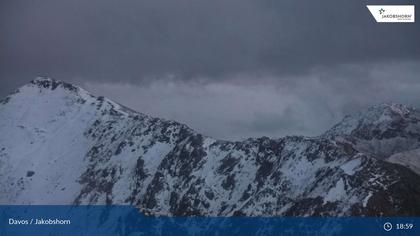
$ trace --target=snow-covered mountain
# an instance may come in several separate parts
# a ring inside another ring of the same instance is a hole
[[[402,164],[409,167],[413,170],[420,174],[420,112],[413,108],[398,104],[381,104],[369,108],[354,115],[347,116],[338,124],[324,134],[323,137],[350,143],[356,149],[361,152],[367,153],[379,159],[386,160],[390,162]]]
[[[176,122],[155,118],[136,112],[103,97],[96,97],[76,86],[46,78],[39,78],[24,86],[0,102],[0,204],[132,204],[149,214],[178,215],[306,215],[420,215],[420,177],[419,173],[420,115],[415,109],[393,104],[376,106],[358,114],[348,117],[320,137],[291,136],[277,139],[261,138],[235,142],[217,140],[197,133],[185,125]]]

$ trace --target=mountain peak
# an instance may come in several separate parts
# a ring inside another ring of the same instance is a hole
[[[356,120],[360,123],[369,124],[377,124],[389,122],[396,119],[409,117],[408,116],[415,112],[415,108],[406,105],[395,103],[383,103],[374,105],[358,112],[354,114],[346,116],[342,121]]]
[[[53,79],[47,76],[40,76],[36,77],[33,81],[36,82],[40,82],[49,81],[47,82],[51,81],[55,81],[55,79]]]
[[[415,110],[415,108],[406,105],[390,102],[392,103],[383,103],[376,105],[372,106],[366,110],[369,112],[376,113],[387,113],[396,115],[405,116],[409,114],[411,112]]]
[[[323,137],[341,140],[344,139],[353,144],[360,151],[373,154],[377,157],[382,158],[386,158],[396,153],[415,149],[420,147],[419,141],[420,139],[420,113],[413,107],[395,103],[383,103],[368,108],[353,115],[346,116],[342,121],[326,132]]]
[[[415,108],[401,104],[395,103],[380,103],[382,104],[375,105],[356,113],[351,115],[347,115],[343,120],[325,133],[324,136],[334,136],[351,135],[353,134],[362,128],[365,129],[385,130],[388,129],[396,123],[404,123],[410,120],[415,120],[420,119],[420,115]]]
[[[39,87],[40,88],[44,88],[54,90],[58,87],[61,86],[65,89],[76,92],[80,90],[80,88],[72,84],[68,83],[58,80],[53,79],[49,77],[44,76],[40,76],[30,82],[30,83]]]

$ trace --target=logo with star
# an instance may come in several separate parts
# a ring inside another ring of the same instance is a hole
[[[380,14],[383,14],[385,11],[382,7],[379,11]]]

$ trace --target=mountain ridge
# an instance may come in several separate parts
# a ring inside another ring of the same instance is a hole
[[[0,106],[0,174],[5,181],[0,184],[0,204],[131,204],[150,214],[177,215],[265,215],[419,215],[420,205],[414,200],[420,196],[420,182],[418,174],[406,163],[398,163],[401,157],[387,161],[388,157],[378,157],[375,148],[370,152],[364,149],[359,135],[336,133],[339,128],[333,128],[320,137],[289,136],[273,139],[263,137],[237,142],[218,140],[199,134],[184,124],[152,117],[132,110],[103,97],[96,97],[76,86],[52,79],[38,78],[4,100]],[[406,139],[406,124],[417,127],[417,115],[402,119],[402,130],[381,138],[401,136]],[[404,152],[412,150],[418,143],[413,146],[406,146]],[[367,129],[367,134],[378,134]],[[367,128],[367,124],[355,128]],[[40,188],[44,192],[35,194]]]

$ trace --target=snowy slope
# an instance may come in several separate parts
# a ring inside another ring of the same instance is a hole
[[[420,149],[414,149],[416,150],[412,150],[404,152],[397,153],[392,155],[386,159],[389,162],[403,165],[411,169],[415,172],[420,175]]]
[[[90,145],[90,141],[83,135],[84,130],[92,124],[94,115],[89,105],[83,103],[83,99],[91,98],[85,91],[50,90],[34,84],[30,84],[19,89],[19,92],[8,98],[0,107],[0,157],[0,168],[1,188],[0,203],[19,203],[26,204],[37,203],[41,204],[46,203],[54,204],[72,201],[80,190],[80,186],[77,182],[77,178],[81,175],[87,163],[84,157]]]
[[[353,147],[359,151],[373,155],[377,158],[408,167],[419,174],[420,160],[419,150],[420,146],[420,112],[414,108],[399,104],[392,104],[382,104],[371,107],[356,114],[346,117],[338,124],[324,134],[323,137],[351,143]]]
[[[242,142],[231,142],[216,140],[197,133],[183,124],[151,117],[131,110],[102,97],[96,97],[78,87],[46,78],[40,78],[24,86],[1,102],[0,113],[0,204],[133,204],[145,212],[153,214],[180,215],[420,215],[420,203],[414,199],[420,199],[420,179],[418,175],[400,163],[395,164],[377,157],[376,152],[365,152],[359,149],[357,136],[349,141],[359,123],[344,120],[343,128],[338,125],[322,137],[314,138],[295,136],[273,139],[266,138],[248,139]],[[401,127],[397,127],[386,117],[378,119],[410,133],[408,147],[418,147],[413,137],[419,133],[412,117],[401,109]],[[391,111],[391,119],[396,119]],[[384,123],[383,130],[388,129]]]

